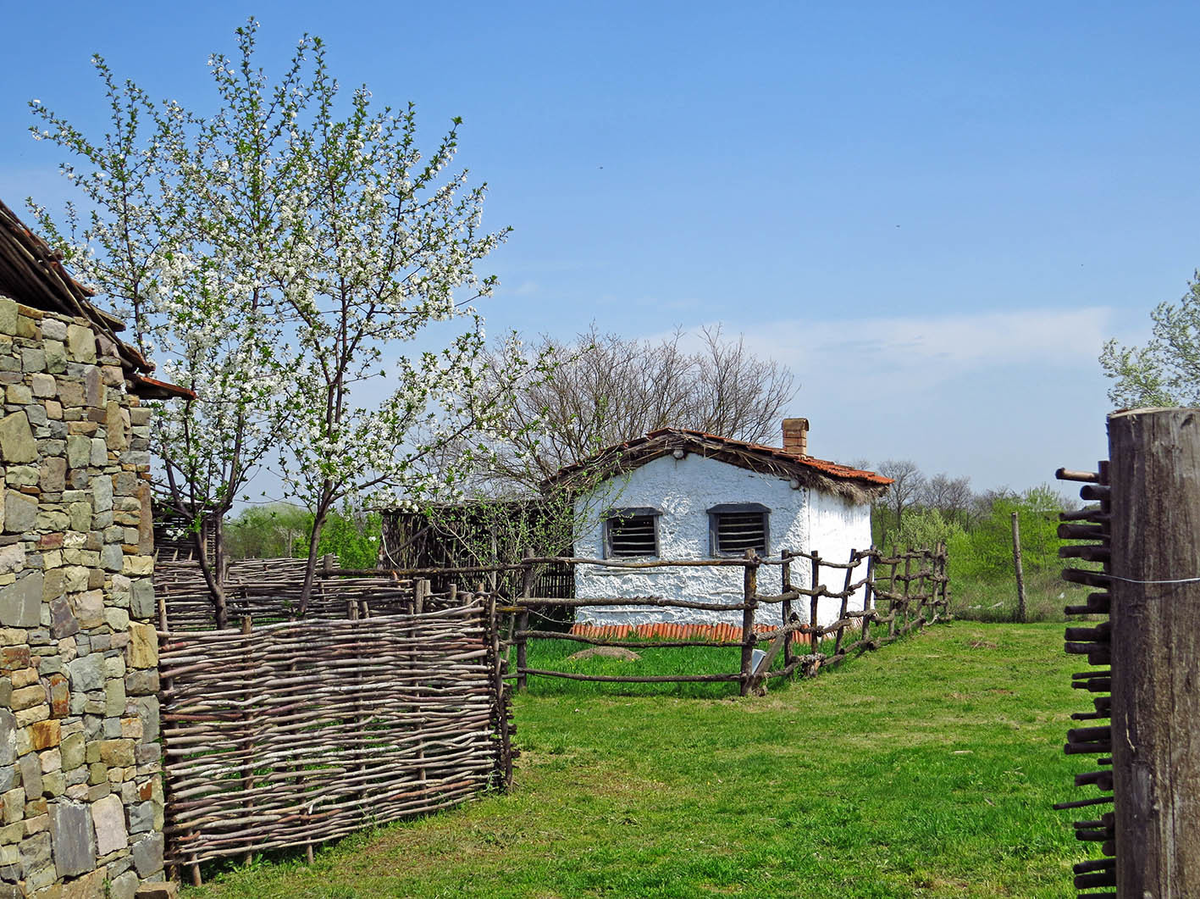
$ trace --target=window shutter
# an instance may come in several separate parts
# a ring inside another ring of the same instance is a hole
[[[765,554],[766,542],[764,522],[765,514],[758,512],[747,513],[723,513],[718,516],[717,529],[719,552],[742,554],[749,548]]]
[[[627,510],[612,510],[606,521],[606,545],[607,555],[614,558],[645,557],[654,557],[658,555],[657,525],[658,511],[653,509],[631,509]]]
[[[762,555],[768,554],[769,536],[768,524],[769,508],[756,503],[724,504],[709,508],[711,553],[715,556],[742,556],[748,548]]]

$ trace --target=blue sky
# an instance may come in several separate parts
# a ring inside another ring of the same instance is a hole
[[[491,186],[487,222],[515,227],[511,240],[485,265],[503,284],[485,308],[490,328],[570,336],[592,323],[628,336],[652,336],[717,322],[793,368],[802,386],[790,411],[811,418],[813,454],[839,460],[913,458],[927,471],[970,476],[975,488],[1036,485],[1061,465],[1088,467],[1105,454],[1106,383],[1095,360],[1103,338],[1144,339],[1152,306],[1181,296],[1200,256],[1193,216],[1198,204],[1195,34],[1200,33],[1200,8],[1193,4],[975,3],[309,3],[284,4],[59,3],[52,15],[26,3],[5,12],[8,46],[0,107],[0,197],[15,207],[29,194],[50,205],[70,194],[51,145],[28,137],[32,97],[83,124],[101,125],[102,97],[88,61],[94,51],[152,92],[203,109],[212,102],[205,61],[212,50],[233,51],[232,31],[252,13],[261,21],[260,60],[276,70],[302,31],[322,35],[333,71],[345,85],[366,82],[381,102],[416,102],[430,144],[456,114],[463,117],[461,161]]]

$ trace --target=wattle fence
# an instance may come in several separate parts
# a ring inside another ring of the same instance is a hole
[[[450,807],[492,788],[507,788],[512,777],[511,713],[498,637],[498,618],[493,598],[459,595],[454,606],[407,614],[359,617],[359,604],[351,599],[341,620],[315,617],[256,626],[248,617],[240,630],[160,632],[161,708],[167,812],[167,862],[191,869],[193,882],[199,883],[201,862],[288,847],[304,847],[310,855],[315,845],[369,826]]]
[[[256,622],[295,620],[298,615],[306,559],[277,558],[240,560],[229,563],[225,581],[227,612],[231,623],[249,616]],[[317,569],[306,617],[344,617],[350,599],[359,603],[361,615],[411,612],[414,587],[413,579],[394,577],[382,572],[355,572],[353,577],[337,567],[335,557],[327,555]],[[170,628],[174,631],[213,630],[216,626],[215,608],[206,582],[196,561],[156,561],[154,577],[156,595],[167,604]]]

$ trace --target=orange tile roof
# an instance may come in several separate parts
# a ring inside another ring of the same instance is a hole
[[[725,449],[747,453],[759,457],[765,461],[776,461],[791,466],[799,466],[839,480],[864,482],[879,487],[890,485],[892,480],[875,472],[858,469],[810,456],[800,456],[776,447],[770,447],[690,429],[668,427],[652,431],[643,436],[612,445],[584,460],[565,467],[557,474],[556,478],[587,467],[605,456],[627,450],[634,450],[656,442],[665,443],[674,437],[712,445],[717,449]]]

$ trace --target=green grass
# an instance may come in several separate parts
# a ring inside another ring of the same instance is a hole
[[[1004,622],[1016,620],[1018,601],[1014,574],[998,578],[972,578],[952,573],[951,588],[952,610],[955,617],[966,620]],[[1027,571],[1025,577],[1027,620],[1031,622],[1061,622],[1066,620],[1063,611],[1064,605],[1085,605],[1088,588],[1062,581],[1060,568]],[[1086,567],[1074,560],[1064,561],[1063,566]]]
[[[638,654],[641,659],[630,661],[599,657],[571,661],[569,657],[590,647],[575,641],[546,639],[528,641],[528,667],[571,673],[610,676],[646,676],[730,674],[740,671],[740,647],[660,647],[654,639],[641,640],[634,638],[622,642],[622,646]],[[738,683],[619,684],[584,682],[546,676],[530,676],[528,682],[530,695],[612,696],[617,690],[623,695],[717,698],[738,695]],[[776,670],[784,665],[781,652],[771,667]],[[766,651],[771,644],[765,639],[758,647]],[[831,639],[822,649],[831,653],[833,643]]]
[[[616,686],[561,691],[539,686],[515,700],[521,757],[513,791],[443,814],[382,828],[321,851],[311,868],[297,860],[232,869],[186,897],[297,897],[301,899],[356,899],[360,897],[673,897],[733,896],[756,897],[1070,897],[1070,863],[1084,857],[1087,849],[1073,840],[1069,814],[1051,811],[1053,801],[1078,797],[1070,777],[1089,763],[1061,754],[1069,712],[1083,705],[1068,687],[1068,674],[1078,663],[1063,655],[1061,625],[1021,626],[959,622],[938,626],[810,680],[775,688],[767,698],[693,698]]]

